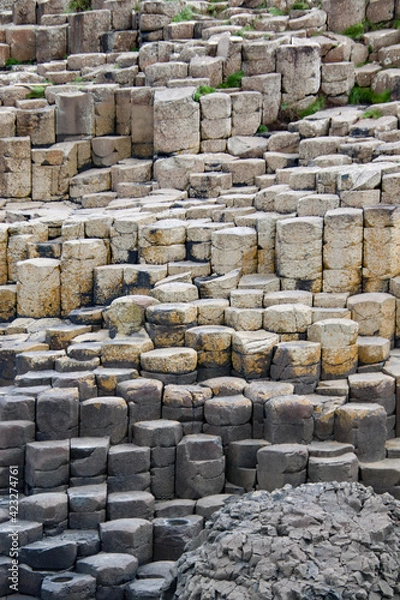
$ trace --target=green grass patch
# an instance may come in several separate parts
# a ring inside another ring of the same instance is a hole
[[[267,126],[261,123],[257,130],[257,134],[261,134],[266,133],[269,131]]]
[[[205,95],[213,93],[217,90],[216,89],[212,87],[204,85],[200,85],[196,90],[193,96],[193,99],[197,102],[199,102],[200,98]]]
[[[192,20],[194,16],[194,13],[191,7],[187,6],[186,6],[176,15],[172,18],[171,22],[178,23]]]
[[[321,97],[317,98],[313,103],[309,105],[306,109],[298,111],[299,116],[300,118],[304,118],[312,115],[319,111],[324,109],[325,107],[325,102],[326,104],[325,98],[321,96]]]
[[[19,60],[14,58],[8,58],[6,62],[6,67],[9,67],[17,65],[21,65],[23,64],[22,61]]]
[[[285,16],[286,14],[284,11],[275,7],[270,7],[268,10],[269,13],[273,16]]]
[[[245,33],[250,31],[254,31],[255,29],[254,25],[250,24],[247,25],[242,28],[242,29],[235,33],[235,35],[239,36],[244,37]]]
[[[354,40],[360,40],[363,36],[366,30],[363,22],[360,22],[347,28],[346,30],[342,32],[342,34]]]
[[[353,40],[358,41],[362,38],[365,33],[372,31],[376,31],[390,27],[397,28],[395,24],[396,20],[388,22],[371,23],[369,20],[365,19],[365,20],[356,24],[351,26],[341,33],[353,39]],[[399,27],[400,25],[400,21],[398,21]]]
[[[242,79],[244,76],[244,71],[238,71],[228,76],[225,82],[221,83],[218,87],[219,89],[236,88],[240,88],[241,86]]]
[[[71,0],[71,1],[68,6],[68,10],[71,12],[83,12],[91,10],[91,0]]]
[[[292,7],[292,10],[308,10],[310,7],[308,3],[305,1],[300,0],[296,1]]]
[[[40,99],[45,98],[45,94],[46,86],[38,85],[31,89],[31,91],[26,95],[26,99]]]
[[[386,90],[380,94],[374,92],[371,88],[367,87],[360,87],[355,85],[351,91],[349,97],[349,104],[355,105],[362,104],[377,104],[386,103],[390,101],[391,97],[391,90]]]
[[[378,109],[376,108],[370,108],[363,113],[362,118],[367,119],[377,119],[383,116],[382,112]]]

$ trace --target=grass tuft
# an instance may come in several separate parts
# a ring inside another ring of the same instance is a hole
[[[273,16],[285,16],[286,14],[284,11],[275,7],[270,7],[268,10],[269,13]]]
[[[377,119],[383,116],[382,112],[378,109],[376,108],[370,108],[363,113],[362,118],[367,119]]]
[[[257,134],[261,134],[266,133],[269,131],[267,126],[261,123],[257,130]]]
[[[228,76],[225,82],[221,83],[218,87],[219,89],[234,88],[240,88],[241,86],[242,79],[244,76],[244,71],[238,71]]]
[[[310,8],[309,3],[304,0],[297,0],[292,7],[292,10],[307,10]]]
[[[193,96],[193,99],[197,102],[199,102],[200,98],[201,97],[208,94],[215,93],[216,89],[212,87],[204,85],[200,85],[196,90]]]
[[[317,98],[312,104],[305,109],[298,112],[300,118],[304,118],[312,115],[319,111],[324,109],[325,107],[325,102],[326,104],[325,98],[321,96],[321,97]]]
[[[14,58],[8,58],[6,62],[6,67],[10,67],[16,65],[21,65],[23,64],[22,61],[19,60]]]
[[[25,98],[28,99],[38,99],[45,98],[45,94],[46,86],[38,85],[31,89],[31,91],[27,94]]]
[[[172,18],[171,22],[176,23],[182,22],[189,21],[193,19],[194,15],[192,8],[188,6],[186,6],[176,15]]]
[[[91,10],[91,0],[71,0],[71,1],[68,6],[68,11],[73,12],[83,12]]]
[[[347,28],[346,30],[342,32],[342,34],[354,40],[360,40],[363,36],[365,32],[365,27],[363,22],[361,22]]]
[[[391,90],[386,90],[380,94],[376,93],[368,87],[360,87],[355,85],[351,91],[349,97],[349,104],[355,105],[362,104],[377,104],[386,103],[390,101],[391,97]]]

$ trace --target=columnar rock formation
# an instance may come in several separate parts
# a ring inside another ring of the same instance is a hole
[[[400,5],[392,0],[323,1],[233,0],[216,2],[145,0],[17,0],[0,6],[0,597],[12,591],[8,573],[18,571],[18,592],[39,598],[159,599],[168,597],[167,575],[187,542],[201,531],[205,520],[232,494],[322,482],[360,482],[400,499],[400,330],[399,85]],[[11,555],[16,514],[10,499],[18,491],[18,565]]]

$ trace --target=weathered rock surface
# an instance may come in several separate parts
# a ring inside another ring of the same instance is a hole
[[[304,485],[294,489],[290,485],[271,493],[257,492],[229,500],[224,508],[214,514],[203,532],[188,548],[177,564],[177,588],[174,598],[181,600],[211,597],[250,599],[299,597],[313,599],[321,598],[394,597],[398,594],[397,565],[400,558],[398,546],[400,537],[399,516],[399,504],[389,496],[377,496],[371,489],[352,483],[347,484],[328,483]]]

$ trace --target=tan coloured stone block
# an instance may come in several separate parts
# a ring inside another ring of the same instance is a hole
[[[348,297],[347,306],[352,312],[352,319],[359,324],[359,334],[368,336],[377,335],[392,340],[395,332],[395,298],[389,294],[381,293],[367,293]]]
[[[17,291],[17,308],[18,316],[40,318],[60,316],[60,261],[46,258],[34,258],[17,263],[18,276]]]
[[[50,145],[55,143],[55,108],[53,107],[48,106],[41,108],[23,109],[19,109],[16,114],[17,128],[17,134],[19,137],[30,136],[32,146],[42,146]]]
[[[364,0],[355,0],[350,4],[344,0],[324,0],[321,7],[328,13],[328,25],[329,29],[335,32],[340,33],[352,25],[355,25],[364,20],[366,4]]]
[[[310,40],[306,44],[303,40],[301,43],[285,44],[277,47],[276,54],[276,71],[282,75],[282,98],[284,102],[292,103],[302,99],[307,96],[318,93],[320,85],[320,72],[321,60],[318,44]]]
[[[168,154],[181,151],[192,153],[197,153],[199,148],[200,138],[200,111],[199,104],[193,100],[192,96],[194,89],[185,87],[183,92],[182,89],[174,89],[156,92],[154,102],[154,148],[157,153]]]
[[[198,290],[196,286],[189,283],[174,282],[176,283],[168,283],[156,285],[156,287],[149,293],[160,302],[191,302],[198,299]]]
[[[191,59],[189,67],[189,73],[191,77],[198,78],[206,77],[209,79],[211,87],[216,87],[222,83],[223,73],[223,61],[222,57],[202,56],[196,56]]]
[[[361,268],[357,269],[347,269],[343,270],[339,269],[331,269],[323,271],[323,291],[327,293],[345,293],[356,294],[361,291]]]
[[[93,164],[97,167],[109,167],[122,160],[131,157],[131,138],[127,136],[109,136],[107,137],[97,137],[93,138],[91,143],[92,147],[92,154]]]
[[[82,137],[94,134],[95,130],[94,99],[90,94],[78,91],[65,91],[56,95],[56,126],[57,140],[60,141],[71,139],[78,139]]]
[[[263,319],[263,325],[264,329],[278,333],[302,333],[306,331],[312,320],[312,311],[311,307],[299,304],[283,304],[281,305],[271,306],[265,309]]]
[[[93,272],[95,267],[107,264],[108,253],[107,248],[103,240],[85,239],[87,240],[76,240],[64,242],[61,260],[61,306],[63,315],[67,315],[71,310],[92,304],[93,300]]]
[[[376,336],[360,336],[357,338],[358,350],[358,356],[360,364],[372,364],[382,362],[388,359],[390,350],[390,340]]]
[[[262,329],[263,323],[263,308],[236,308],[230,307],[225,310],[225,321],[226,325],[233,328],[237,331],[254,331]]]
[[[197,321],[199,325],[224,325],[225,321],[224,316],[226,307],[229,307],[229,301],[221,298],[222,299],[202,299],[193,302],[193,305],[197,307],[198,311]]]
[[[0,107],[0,134],[1,138],[6,137],[14,137],[16,132],[16,109],[13,107]]]
[[[111,14],[109,10],[92,10],[70,14],[68,18],[70,30],[69,37],[69,53],[72,54],[96,52],[100,52],[100,36],[110,30],[111,22]]]
[[[15,0],[12,5],[12,17],[13,23],[18,25],[27,24],[36,24],[36,4],[35,0]]]
[[[247,379],[251,379],[268,377],[272,354],[275,347],[279,342],[279,336],[265,331],[253,331],[249,332],[236,332],[232,337],[232,365],[234,370],[241,376]]]
[[[149,372],[180,374],[189,373],[195,370],[197,365],[197,355],[196,351],[190,348],[163,348],[141,353],[141,368]]]
[[[6,30],[6,42],[10,48],[10,57],[23,62],[33,61],[36,60],[36,40],[35,29],[30,25],[21,25],[17,26],[8,26]]]
[[[38,63],[41,63],[58,60],[63,60],[67,52],[67,35],[68,25],[61,25],[59,26],[51,26],[37,27],[36,32],[36,58]]]
[[[17,298],[17,290],[15,284],[10,284],[8,285],[0,285],[0,320],[4,322],[13,320],[16,316]]]
[[[145,332],[142,331],[126,337],[122,336],[116,338],[112,340],[108,340],[102,343],[101,352],[101,357],[102,365],[111,368],[134,368],[138,369],[140,365],[140,357],[142,353],[153,350],[154,346],[151,340]]]
[[[359,328],[358,323],[350,319],[326,319],[312,324],[308,329],[307,337],[311,341],[320,343],[322,348],[342,348],[356,344]]]
[[[128,335],[140,331],[144,325],[146,308],[154,304],[158,304],[157,300],[148,296],[135,295],[129,296],[122,296],[113,300],[109,308],[105,311],[104,316],[105,322],[110,331],[110,337],[114,338],[118,335]]]
[[[211,257],[213,271],[219,274],[226,274],[234,268],[240,266],[243,274],[253,273],[256,271],[257,249],[257,235],[254,229],[246,227],[235,227],[213,232],[211,236],[212,240]]]
[[[154,126],[154,97],[155,91],[148,87],[139,88],[132,89],[131,97],[132,113],[131,123],[132,131],[132,138],[133,152],[135,156],[146,157],[153,157]]]
[[[91,169],[79,173],[71,179],[70,186],[70,196],[73,201],[78,202],[81,200],[84,195],[96,193],[110,190],[111,184],[111,170],[108,168],[99,168],[97,169]]]
[[[21,137],[19,138],[4,138],[0,139],[0,197],[23,198],[29,196],[31,189],[31,171],[30,148],[30,137]]]
[[[343,348],[322,348],[321,355],[321,379],[338,379],[349,376],[348,375],[357,371],[358,361],[358,348],[357,343]]]
[[[2,223],[0,226],[0,285],[3,285],[7,283],[7,255],[8,233],[8,225]]]
[[[321,218],[317,217],[304,217],[302,218],[291,218],[278,221],[277,226],[276,249],[277,271],[280,276],[287,278],[293,278],[301,280],[313,280],[321,277],[322,273],[322,234],[323,222]]]
[[[208,94],[200,97],[200,103],[202,119],[216,120],[229,118],[231,115],[232,109],[230,96],[221,92],[217,92],[212,94]]]

